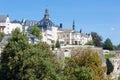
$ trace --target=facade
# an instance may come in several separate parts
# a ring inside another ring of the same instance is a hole
[[[48,14],[48,9],[46,9],[45,12],[43,19],[38,22],[38,26],[42,32],[43,36],[43,41],[49,43],[47,44],[52,44],[52,41],[56,42],[57,40],[58,39],[61,45],[71,44],[80,45],[80,44],[83,45],[87,43],[87,42],[92,40],[92,38],[90,34],[81,33],[83,32],[81,31],[79,32],[75,30],[75,23],[73,20],[73,24],[72,29],[66,29],[62,28],[62,24],[59,25],[61,26],[56,26],[50,19],[49,12]]]
[[[79,45],[85,45],[87,42],[92,40],[92,38],[90,34],[87,34],[80,32],[70,29],[64,29],[60,31],[58,31],[58,38],[61,44],[66,44],[64,45],[68,44]]]
[[[23,28],[21,24],[19,23],[11,23],[9,17],[6,15],[0,15],[0,32],[4,32],[6,34],[11,34],[12,30],[14,30],[16,28],[20,28],[20,30],[21,32]]]
[[[43,19],[38,22],[38,24],[37,24],[40,29],[42,33],[43,38],[42,41],[45,42],[46,42],[50,45],[53,44],[51,43],[57,41],[58,37],[57,32],[58,32],[58,28],[50,19],[49,12],[48,14],[48,9],[46,9],[45,12]]]
[[[29,27],[32,26],[37,25],[40,29],[40,30],[42,33],[43,38],[42,40],[43,42],[47,42],[50,45],[54,44],[53,43],[53,42],[55,43],[58,39],[60,43],[63,46],[68,44],[79,45],[83,45],[87,43],[87,42],[92,40],[92,38],[90,34],[86,34],[81,31],[83,30],[77,31],[75,29],[75,22],[73,21],[72,29],[65,29],[61,26],[63,25],[61,23],[60,26],[56,26],[50,19],[49,13],[47,8],[45,11],[45,13],[43,19],[39,21],[29,20],[24,20],[24,19],[19,23],[11,23],[9,17],[4,15],[0,15],[0,31],[5,33],[6,34],[11,34],[12,30],[13,30],[18,27],[18,29],[19,27],[22,32],[23,30],[29,34]]]

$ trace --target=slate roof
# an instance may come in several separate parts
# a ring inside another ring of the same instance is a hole
[[[55,24],[51,21],[49,16],[48,9],[46,9],[45,12],[43,19],[38,22],[39,29],[40,28],[44,30],[49,29],[53,26],[55,26]]]
[[[6,22],[7,16],[5,15],[0,15],[0,22]]]
[[[25,26],[33,26],[37,24],[38,22],[39,21],[31,20],[24,20],[26,21],[22,24]]]

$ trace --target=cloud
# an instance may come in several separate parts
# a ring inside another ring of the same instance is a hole
[[[111,31],[115,31],[115,28],[113,27],[111,27]]]

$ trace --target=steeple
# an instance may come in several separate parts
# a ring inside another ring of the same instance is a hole
[[[72,29],[75,30],[75,21],[73,19],[73,24]]]
[[[46,8],[45,10],[44,19],[50,19],[49,16],[48,9]]]

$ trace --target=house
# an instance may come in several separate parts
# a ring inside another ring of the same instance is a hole
[[[11,23],[8,15],[0,15],[0,32],[4,32],[6,34],[11,34],[12,30],[16,29],[14,28],[19,28],[21,32],[23,30],[23,26],[19,23]]]

